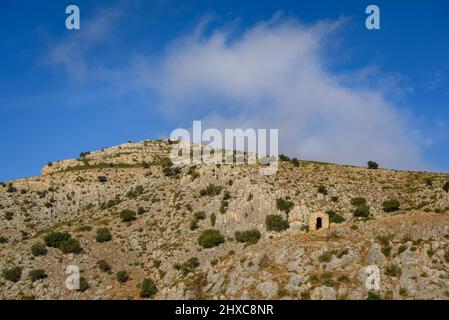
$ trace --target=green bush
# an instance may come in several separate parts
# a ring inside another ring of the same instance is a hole
[[[396,211],[400,209],[400,204],[398,200],[394,199],[390,199],[383,202],[383,211],[386,212],[392,212]]]
[[[111,270],[111,266],[104,260],[99,260],[98,262],[97,260],[97,265],[99,269],[103,272],[110,272]]]
[[[283,198],[278,198],[276,201],[276,205],[278,210],[283,211],[288,214],[294,206],[294,203],[291,201],[287,199]]]
[[[2,236],[0,238],[0,244],[3,244],[8,243],[8,239],[6,237]]]
[[[97,178],[99,182],[104,183],[108,181],[106,180],[108,180],[106,176],[98,176]]]
[[[207,229],[199,236],[198,240],[198,244],[205,248],[211,248],[217,246],[225,241],[224,236],[217,230],[211,229]]]
[[[215,213],[211,213],[210,217],[210,221],[212,226],[215,226],[216,221],[216,217]]]
[[[364,205],[368,204],[367,203],[366,199],[362,197],[354,197],[356,198],[352,198],[350,202],[351,202],[352,205],[356,207]]]
[[[424,182],[426,185],[427,186],[431,187],[433,184],[433,179],[430,177],[426,177],[422,180],[424,180]]]
[[[198,220],[202,220],[206,218],[206,215],[204,211],[199,211],[201,212],[197,212],[194,214],[194,218]]]
[[[385,274],[390,276],[399,277],[401,274],[401,269],[398,265],[394,264],[391,264],[386,267],[386,269]]]
[[[22,273],[22,268],[18,267],[11,267],[13,268],[5,269],[2,272],[2,274],[4,279],[12,282],[17,282],[20,280]]]
[[[202,196],[215,196],[220,194],[222,190],[222,187],[220,186],[215,186],[214,184],[210,183],[205,189],[201,189],[198,193]]]
[[[9,212],[5,212],[4,216],[5,220],[9,221],[13,219],[14,215],[14,214],[15,213],[11,212],[7,211]]]
[[[76,290],[82,292],[83,292],[87,290],[88,288],[89,290],[89,284],[87,280],[83,277],[80,277],[79,282],[79,289]]]
[[[354,217],[356,217],[365,218],[369,216],[370,212],[370,207],[367,205],[359,205],[354,211]]]
[[[327,213],[329,217],[329,222],[332,223],[341,223],[345,221],[345,218],[342,216],[337,214],[332,210],[328,210]]]
[[[190,223],[190,227],[189,227],[191,231],[196,230],[198,227],[198,221],[199,223],[198,219],[194,218],[193,218]]]
[[[327,195],[328,193],[328,192],[325,186],[321,185],[317,188],[318,193],[320,193],[324,195]]]
[[[47,234],[44,239],[46,245],[50,247],[59,248],[62,242],[67,241],[71,238],[71,235],[69,233],[65,232],[52,232],[48,234]]]
[[[449,192],[449,180],[445,182],[443,186],[443,190],[447,192]]]
[[[42,279],[47,278],[47,275],[43,269],[34,269],[29,272],[29,276],[31,281],[34,282]]]
[[[381,297],[376,293],[371,291],[367,293],[369,294],[368,295],[366,300],[381,300]]]
[[[378,169],[379,166],[378,163],[377,163],[373,161],[368,161],[367,164],[369,169]]]
[[[72,238],[68,240],[61,242],[59,248],[64,254],[73,253],[77,254],[83,251],[82,247],[80,246],[80,242],[77,240]]]
[[[138,215],[142,215],[146,212],[144,208],[140,206],[139,205],[137,212]]]
[[[235,238],[238,242],[242,242],[248,244],[248,245],[255,244],[260,240],[261,234],[259,230],[255,229],[252,230],[240,231],[235,232]]]
[[[273,231],[278,232],[283,231],[289,228],[289,226],[288,221],[283,219],[280,215],[275,215],[271,214],[266,216],[266,225],[267,231]]]
[[[118,282],[123,283],[127,282],[129,280],[129,276],[127,272],[125,271],[118,271],[116,275],[117,280]]]
[[[108,228],[99,228],[98,230],[97,228],[96,241],[101,243],[102,242],[107,242],[112,240],[112,235],[109,230]]]
[[[292,157],[291,162],[293,165],[293,166],[298,167],[299,167],[300,162],[299,161],[297,158],[293,158]]]
[[[45,244],[41,243],[36,243],[31,246],[31,251],[34,256],[37,256],[46,255],[48,251],[47,250]]]
[[[146,278],[145,278],[141,284],[140,297],[145,298],[150,298],[154,296],[157,292],[158,291],[155,283],[152,279]]]
[[[120,217],[123,222],[128,222],[132,221],[136,219],[136,213],[134,211],[127,209],[125,209],[120,212]]]

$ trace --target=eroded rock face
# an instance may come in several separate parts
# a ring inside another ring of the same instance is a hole
[[[178,174],[166,175],[160,161],[167,158],[171,146],[166,140],[126,144],[86,154],[82,158],[55,162],[43,169],[43,176],[11,181],[0,185],[0,270],[17,266],[23,268],[19,282],[0,279],[0,298],[18,299],[26,295],[42,299],[118,299],[139,298],[138,286],[145,277],[153,279],[158,289],[154,299],[366,299],[369,291],[365,285],[367,265],[376,265],[380,271],[380,288],[376,293],[382,298],[409,299],[445,299],[448,285],[449,216],[411,210],[426,201],[425,209],[439,208],[441,212],[449,203],[448,195],[439,187],[448,176],[432,174],[435,188],[419,184],[425,174],[368,169],[306,162],[297,167],[288,162],[281,162],[277,175],[265,176],[260,174],[257,166],[180,165]],[[68,232],[79,241],[83,252],[64,254],[60,249],[47,247],[48,254],[33,256],[31,246],[44,241],[44,236],[53,231]],[[64,287],[67,265],[78,265],[91,288],[83,292],[73,292]],[[207,229],[217,229],[223,236],[225,241],[216,247],[202,248],[197,239]],[[352,217],[354,197],[365,197],[372,219],[364,220]],[[267,214],[276,214],[289,222],[289,229],[267,232],[266,220]],[[235,232],[253,230],[261,232],[257,244],[236,241]],[[382,211],[382,201],[392,197],[399,198],[402,208],[396,215]],[[96,233],[98,228],[109,228],[113,238],[106,242],[97,242]],[[48,277],[32,282],[27,274],[34,269],[44,269]],[[327,210],[332,210],[345,219],[341,224],[332,223],[329,229]],[[119,216],[124,209],[136,212],[134,221],[123,222]],[[279,209],[277,201],[280,197],[293,202],[292,210]],[[111,267],[112,274],[102,272],[97,266],[98,260],[106,260]],[[123,270],[129,272],[129,280],[122,284],[117,281],[115,273]],[[317,181],[326,185],[328,196],[317,192]],[[208,194],[199,193],[212,184],[219,192]],[[321,232],[313,232],[318,217],[321,218]],[[417,185],[410,189],[410,180]]]

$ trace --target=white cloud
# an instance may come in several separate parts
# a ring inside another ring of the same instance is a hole
[[[346,83],[350,73],[332,74],[327,68],[326,47],[339,31],[339,22],[323,22],[310,26],[303,25],[294,20],[286,20],[279,16],[269,21],[261,23],[238,34],[228,29],[215,29],[208,35],[196,29],[192,34],[173,41],[159,62],[143,63],[138,67],[144,80],[160,97],[161,107],[177,121],[182,121],[186,124],[200,116],[209,127],[225,128],[246,127],[261,128],[279,128],[281,151],[302,158],[364,165],[369,160],[377,160],[385,167],[417,169],[424,167],[419,148],[412,137],[407,134],[411,131],[398,109],[386,97],[384,89],[360,78],[360,85]],[[357,75],[363,78],[363,71]]]

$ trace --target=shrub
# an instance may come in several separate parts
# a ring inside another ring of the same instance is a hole
[[[6,213],[5,211],[4,218],[9,221],[13,219],[14,215],[14,213],[12,212],[7,211]]]
[[[108,181],[106,180],[108,180],[106,176],[98,176],[97,178],[99,182],[104,183]]]
[[[37,256],[46,255],[48,251],[47,250],[45,246],[45,244],[41,243],[36,243],[31,246],[31,251],[34,256]]]
[[[200,265],[199,261],[197,257],[192,257],[188,259],[185,263],[185,264],[188,268],[193,269],[199,266]]]
[[[376,293],[371,291],[369,292],[368,293],[367,300],[381,300],[380,296]]]
[[[378,169],[379,166],[378,163],[377,163],[373,161],[368,161],[367,164],[369,169]]]
[[[138,215],[142,215],[146,212],[144,208],[140,206],[139,205],[137,212]]]
[[[181,173],[181,168],[177,167],[165,167],[164,169],[163,167],[163,172],[166,177],[175,176]]]
[[[278,232],[283,231],[289,228],[289,226],[288,221],[283,219],[280,215],[267,215],[266,220],[266,225],[267,231],[274,231]]]
[[[350,202],[353,206],[357,207],[359,206],[366,205],[367,203],[366,199],[362,197],[354,197],[356,198],[352,198]]]
[[[279,156],[279,160],[282,161],[290,161],[290,158],[287,156],[283,154],[280,154]]]
[[[109,230],[108,228],[99,228],[98,230],[97,228],[96,241],[101,243],[102,242],[107,242],[111,240],[112,240],[112,235]]]
[[[331,199],[331,201],[335,203],[336,202],[338,202],[339,198],[338,196],[332,196]]]
[[[210,216],[211,225],[214,226],[215,226],[216,221],[216,217],[215,213],[212,213]]]
[[[0,238],[0,244],[3,244],[8,243],[8,239],[6,237],[2,236]]]
[[[42,279],[47,278],[47,275],[43,269],[34,269],[29,272],[29,276],[31,281],[34,282]]]
[[[190,227],[189,227],[191,231],[196,230],[198,227],[198,221],[199,223],[198,219],[194,218],[195,219],[192,219],[190,223]]]
[[[198,240],[198,244],[205,248],[211,248],[217,246],[225,241],[224,236],[217,230],[211,229],[207,229],[199,236]]]
[[[59,248],[62,242],[69,240],[71,237],[71,235],[69,233],[65,232],[52,232],[48,234],[47,235],[44,239],[46,245],[50,247]]]
[[[400,209],[400,204],[398,200],[394,199],[390,199],[383,202],[383,210],[386,212],[392,212],[396,211]]]
[[[398,265],[394,264],[391,264],[386,267],[386,269],[385,274],[391,276],[399,277],[401,274],[401,269]]]
[[[325,186],[321,185],[317,188],[318,193],[320,193],[324,195],[327,195],[328,193],[328,192]]]
[[[342,216],[337,214],[332,210],[327,211],[327,213],[329,216],[329,222],[332,223],[341,223],[345,221],[345,218]]]
[[[294,203],[291,201],[287,199],[283,198],[278,198],[276,201],[276,205],[278,210],[283,211],[288,214],[294,206]]]
[[[220,186],[215,186],[215,185],[211,183],[205,188],[200,190],[199,193],[202,196],[215,196],[220,194],[222,190],[222,187]]]
[[[77,254],[83,251],[78,240],[72,238],[68,240],[61,242],[59,248],[64,254],[73,253]]]
[[[10,184],[9,182],[8,187],[6,191],[9,193],[12,193],[17,192],[17,188],[15,188],[11,182]]]
[[[173,163],[170,158],[165,158],[161,159],[161,164],[163,168],[168,168],[173,166]]]
[[[300,162],[299,161],[297,158],[292,158],[291,161],[293,165],[293,166],[298,167],[299,167]]]
[[[360,217],[365,218],[369,216],[370,212],[370,207],[367,205],[360,205],[355,209],[353,214],[354,214],[355,217]]]
[[[123,222],[128,222],[132,221],[136,219],[136,213],[134,211],[127,209],[125,209],[120,212],[120,218],[121,218]]]
[[[201,212],[197,212],[194,214],[194,218],[198,220],[202,220],[206,218],[206,215],[204,211],[199,211]]]
[[[443,190],[447,192],[449,192],[449,180],[445,182],[443,186]]]
[[[79,289],[76,290],[82,292],[86,291],[89,287],[89,284],[87,280],[83,277],[80,277],[79,282]]]
[[[242,242],[248,244],[248,245],[255,244],[260,240],[261,235],[260,231],[256,229],[251,229],[253,230],[239,231],[235,232],[235,238],[238,242]]]
[[[425,185],[431,187],[433,185],[433,181],[431,177],[426,177],[422,180],[424,180]]]
[[[118,282],[123,283],[127,282],[129,280],[129,276],[127,272],[125,271],[118,271],[116,275],[116,278]]]
[[[2,272],[4,279],[13,282],[17,282],[20,280],[22,272],[22,268],[18,267],[11,267],[13,268],[5,269]]]
[[[225,214],[228,208],[229,203],[227,202],[229,201],[223,200],[221,202],[220,209],[219,209],[221,214]]]
[[[157,288],[156,285],[152,279],[146,278],[145,278],[141,284],[140,297],[147,298],[153,297],[157,292]]]
[[[318,258],[319,262],[326,263],[330,262],[334,253],[333,251],[324,251]]]
[[[103,272],[110,272],[111,270],[111,266],[104,260],[99,260],[98,262],[97,260],[97,265],[99,269]]]

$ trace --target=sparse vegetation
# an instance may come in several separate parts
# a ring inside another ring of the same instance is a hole
[[[203,247],[206,248],[211,248],[217,246],[225,241],[224,236],[217,230],[212,229],[208,229],[204,231],[203,232],[198,239],[198,244]]]
[[[43,269],[33,269],[35,270],[31,270],[29,273],[30,280],[33,282],[43,279],[47,278],[47,275]]]
[[[18,282],[21,278],[22,272],[22,268],[20,267],[11,267],[13,268],[5,269],[2,272],[2,274],[4,279],[12,282]]]
[[[223,188],[221,186],[217,186],[211,183],[205,188],[200,190],[199,193],[202,196],[215,196],[220,194]]]
[[[390,199],[383,202],[383,211],[386,212],[391,212],[398,211],[400,208],[400,204],[398,200],[394,199]]]
[[[249,245],[256,244],[259,240],[261,236],[261,235],[260,231],[256,229],[251,229],[253,230],[240,231],[236,231],[235,234],[235,239],[239,242],[245,243]]]
[[[373,161],[368,161],[367,164],[369,169],[378,169],[379,165],[377,162]]]
[[[356,208],[353,213],[354,215],[354,217],[363,218],[365,218],[369,216],[370,214],[370,207],[367,205],[361,205],[357,207]]]
[[[125,271],[118,271],[116,275],[116,278],[118,282],[123,283],[127,282],[129,280],[129,276],[127,272]]]
[[[120,212],[120,217],[123,222],[130,222],[136,219],[136,213],[134,211],[127,209],[125,209]]]
[[[285,230],[289,228],[289,226],[288,221],[283,219],[280,215],[275,215],[271,214],[273,215],[267,215],[266,218],[266,225],[267,231],[271,231],[280,232]]]
[[[97,228],[96,241],[101,243],[103,242],[107,242],[112,240],[112,235],[109,230],[108,228],[99,228],[98,230]]]
[[[50,247],[59,248],[63,242],[68,241],[70,238],[71,240],[71,235],[69,233],[65,232],[52,232],[48,234],[47,235],[44,239],[46,245]]]
[[[66,241],[61,242],[59,249],[65,254],[72,253],[77,254],[82,252],[83,250],[81,246],[79,241],[75,239],[71,238]]]
[[[286,198],[278,198],[276,201],[276,205],[278,210],[283,211],[287,214],[293,209],[294,205],[294,203],[288,199]]]
[[[152,298],[157,292],[158,291],[155,283],[152,279],[148,278],[145,278],[141,284],[140,293],[140,297],[145,298]]]
[[[97,261],[97,267],[103,272],[109,273],[111,270],[111,266],[104,260],[101,260]]]
[[[31,253],[32,251],[33,256],[39,256],[46,255],[48,251],[47,250],[45,244],[41,243],[35,243],[37,244],[33,244],[31,248]]]

